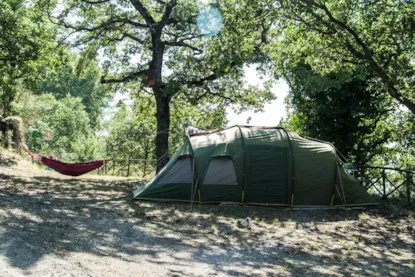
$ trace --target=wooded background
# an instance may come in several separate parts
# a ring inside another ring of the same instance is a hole
[[[288,118],[279,124],[293,131],[333,143],[352,163],[414,170],[415,57],[415,2],[410,0],[345,1],[300,0],[214,1],[178,0],[163,1],[159,0],[5,0],[0,3],[0,128],[2,145],[13,146],[12,133],[5,122],[13,115],[21,118],[27,144],[32,151],[70,162],[76,162],[112,157],[155,161],[151,165],[159,170],[179,147],[184,136],[183,122],[210,130],[227,125],[226,110],[260,110],[277,96],[271,92],[271,85],[282,78],[291,87],[286,102]],[[268,76],[263,88],[244,84],[244,70],[246,66],[257,67],[258,77]],[[131,101],[121,101],[112,106],[115,95],[127,95]]]

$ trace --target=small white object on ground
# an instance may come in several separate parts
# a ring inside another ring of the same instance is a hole
[[[241,227],[250,228],[251,226],[251,219],[252,218],[248,217],[239,222],[239,224]]]

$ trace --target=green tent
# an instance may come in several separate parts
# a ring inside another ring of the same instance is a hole
[[[346,173],[342,166],[336,150],[332,144],[304,138],[297,134],[278,127],[233,126],[225,129],[195,133],[187,136],[184,144],[164,168],[145,185],[134,191],[134,199],[145,200],[178,201],[201,203],[227,203],[297,207],[306,206],[359,206],[376,204],[372,198],[358,182]]]

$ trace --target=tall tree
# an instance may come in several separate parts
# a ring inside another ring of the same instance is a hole
[[[13,114],[12,105],[18,92],[23,88],[33,86],[37,80],[37,71],[53,66],[57,61],[55,54],[59,52],[58,44],[55,39],[55,28],[38,10],[32,1],[16,0],[6,0],[0,2],[0,118]]]
[[[77,34],[76,45],[98,43],[103,48],[107,60],[105,64],[108,74],[102,77],[102,83],[112,84],[131,82],[141,82],[141,88],[154,96],[156,109],[157,129],[155,154],[159,161],[157,168],[160,170],[168,160],[168,145],[170,126],[170,102],[179,95],[185,96],[189,102],[196,104],[201,98],[221,99],[224,106],[235,104],[260,107],[267,101],[275,98],[269,90],[261,90],[251,87],[244,87],[243,78],[243,64],[251,62],[257,62],[264,57],[259,55],[261,46],[266,40],[266,35],[270,24],[265,12],[262,16],[246,11],[258,11],[250,6],[256,5],[261,9],[266,7],[256,3],[241,3],[237,1],[222,1],[209,5],[203,5],[197,0],[176,1],[142,0],[103,0],[99,1],[81,0],[69,0],[56,6],[59,12],[49,15],[52,21]],[[57,2],[50,0],[42,0],[47,3]],[[147,75],[147,80],[141,80]]]
[[[284,38],[274,41],[275,59],[282,60],[288,57],[305,55],[307,63],[322,72],[345,70],[363,66],[369,74],[376,78],[374,83],[379,87],[383,87],[392,98],[415,114],[415,78],[415,65],[414,61],[415,49],[415,2],[406,0],[382,0],[372,1],[350,0],[341,1],[333,0],[277,0],[272,2],[278,15],[276,19],[284,30]],[[276,38],[282,36],[279,28],[275,33]]]
[[[38,74],[43,76],[43,80],[34,91],[37,94],[44,94],[51,93],[59,100],[66,98],[68,95],[81,98],[86,111],[89,115],[91,128],[96,128],[101,120],[103,109],[107,107],[112,93],[108,88],[100,83],[100,72],[99,68],[94,60],[90,61],[86,65],[82,57],[78,58],[73,54],[71,59],[76,61],[76,63],[72,63],[56,68],[54,73]],[[85,66],[80,66],[83,62]]]
[[[155,110],[154,99],[147,95],[133,95],[133,104],[129,105],[124,103],[120,103],[113,119],[107,122],[107,130],[109,134],[108,141],[108,148],[111,156],[136,158],[145,159],[154,159],[155,157],[153,152],[154,148],[155,132],[157,123],[154,116]],[[184,131],[183,123],[186,123],[207,129],[215,129],[223,126],[227,122],[225,114],[225,110],[218,105],[212,105],[212,103],[200,102],[196,108],[182,98],[178,97],[172,102],[171,117],[171,125],[169,145],[170,154],[176,152],[183,143]]]
[[[287,126],[291,129],[305,135],[334,143],[337,149],[355,163],[360,164],[365,164],[384,151],[384,146],[391,141],[394,130],[384,123],[389,119],[389,114],[392,110],[391,99],[385,100],[385,93],[370,86],[370,78],[359,72],[350,73],[346,72],[329,73],[323,76],[312,70],[310,66],[300,63],[286,67],[284,75],[290,86],[291,90],[287,100],[291,116]]]

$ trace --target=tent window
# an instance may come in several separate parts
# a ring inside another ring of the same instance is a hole
[[[203,184],[208,185],[238,185],[237,181],[234,166],[231,158],[226,156],[221,157],[213,158],[209,165]]]
[[[191,184],[192,182],[192,158],[189,156],[182,156],[181,158],[180,156],[168,171],[165,176],[161,178],[158,182],[160,184],[170,184],[174,183],[176,184],[180,183]]]

